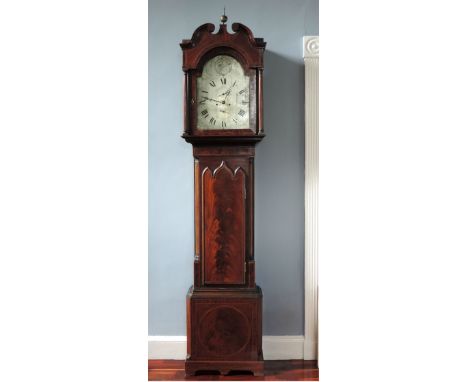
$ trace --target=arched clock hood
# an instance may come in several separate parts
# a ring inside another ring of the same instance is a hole
[[[180,44],[183,53],[182,68],[185,74],[184,91],[184,130],[182,137],[188,142],[195,144],[239,144],[254,145],[264,137],[263,122],[263,59],[266,43],[262,38],[255,38],[251,30],[246,26],[240,23],[232,23],[233,33],[229,33],[226,24],[220,24],[218,31],[214,33],[215,25],[211,23],[205,23],[197,28],[194,32],[191,39],[184,39]],[[197,96],[197,78],[202,75],[203,68],[207,61],[219,55],[230,55],[239,62],[250,79],[249,94],[249,114],[250,122],[249,129],[213,130],[203,131],[197,127],[197,107],[199,103]]]

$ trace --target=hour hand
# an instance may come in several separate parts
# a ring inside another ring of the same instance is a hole
[[[221,103],[222,101],[217,100],[209,98],[210,97],[204,97],[203,96],[204,100],[209,100],[214,102]]]
[[[230,85],[230,86],[227,91],[219,95],[219,96],[228,95],[230,94],[232,88],[235,86],[236,82],[235,80],[234,83]]]
[[[219,96],[228,95],[230,94],[231,90],[230,88],[229,90],[228,90],[225,92],[219,95]]]

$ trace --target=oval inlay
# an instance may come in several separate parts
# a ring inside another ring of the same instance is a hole
[[[199,341],[206,349],[210,353],[214,355],[225,356],[231,355],[240,351],[246,346],[250,339],[250,328],[249,321],[243,313],[234,308],[226,306],[221,306],[209,310],[203,317],[199,326]]]

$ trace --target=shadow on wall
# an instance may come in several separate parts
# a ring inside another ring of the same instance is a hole
[[[304,324],[303,302],[304,296],[304,154],[304,64],[302,60],[293,60],[266,49],[264,58],[265,62],[264,79],[264,126],[266,137],[257,147],[256,164],[255,235],[255,247],[257,282],[264,290],[264,315],[269,318],[264,323],[264,335],[299,334]]]

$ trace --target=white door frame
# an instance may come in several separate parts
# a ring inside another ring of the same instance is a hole
[[[305,276],[305,312],[304,345],[304,360],[318,360],[318,275],[317,271],[318,261],[318,186],[319,164],[319,36],[303,36],[303,54],[305,65]]]

